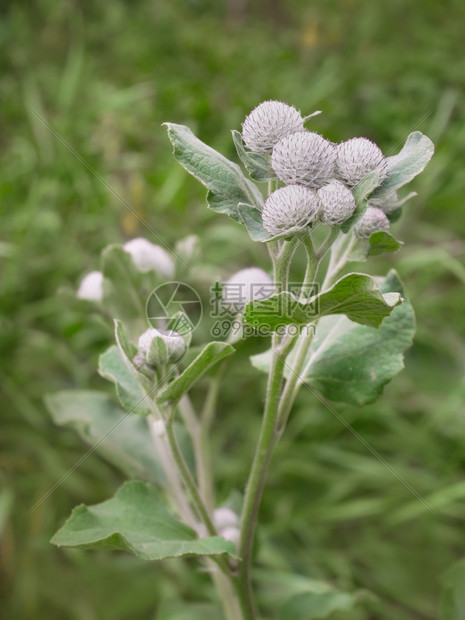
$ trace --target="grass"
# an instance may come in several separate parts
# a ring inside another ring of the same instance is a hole
[[[463,4],[455,0],[443,3],[393,0],[386,5],[362,0],[305,4],[295,1],[246,3],[242,15],[208,0],[163,2],[57,3],[45,0],[33,7],[23,2],[5,4],[0,30],[2,82],[0,152],[1,361],[2,406],[0,524],[0,593],[6,618],[152,619],[162,599],[206,600],[212,595],[205,577],[180,563],[142,564],[125,555],[58,551],[48,544],[49,537],[76,503],[99,501],[111,495],[122,476],[94,453],[28,518],[28,509],[78,460],[86,449],[76,436],[53,426],[43,405],[43,394],[67,387],[103,387],[96,373],[97,357],[112,338],[110,328],[95,316],[83,316],[61,290],[75,288],[82,274],[98,266],[98,254],[106,244],[144,234],[154,240],[114,192],[121,196],[171,243],[194,230],[202,238],[203,260],[224,276],[252,263],[267,266],[263,248],[251,245],[238,225],[204,209],[204,191],[173,161],[162,121],[186,123],[203,139],[228,156],[235,157],[229,133],[257,103],[266,98],[285,99],[305,111],[324,110],[311,126],[333,140],[366,134],[389,152],[416,126],[435,141],[438,151],[424,175],[412,187],[419,192],[395,231],[407,244],[399,254],[373,261],[372,272],[384,273],[391,264],[400,272],[417,313],[418,331],[404,370],[377,403],[360,410],[337,406],[338,411],[434,509],[434,514],[342,424],[307,392],[301,393],[288,432],[278,448],[264,501],[257,560],[259,565],[326,579],[346,589],[366,588],[378,596],[348,620],[435,619],[439,614],[442,573],[463,555],[464,469],[465,324],[463,320],[465,269],[462,158],[465,150]],[[243,485],[259,423],[259,377],[251,373],[245,357],[261,343],[244,344],[231,371],[234,381],[221,392],[221,416],[214,428],[220,498]],[[46,122],[77,152],[80,158],[47,127]],[[235,401],[240,390],[248,410]]]

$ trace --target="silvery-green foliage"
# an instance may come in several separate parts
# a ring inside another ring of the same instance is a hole
[[[272,166],[279,179],[289,185],[295,184],[317,189],[332,179],[334,175],[336,156],[336,150],[333,144],[315,132],[302,131],[291,134],[279,141],[272,150]]]
[[[173,277],[175,269],[174,262],[168,252],[161,247],[150,242],[144,238],[136,238],[127,242],[123,245],[123,249],[130,254],[137,268],[141,271],[155,270],[162,276],[168,279]]]
[[[262,214],[264,228],[272,235],[278,235],[286,233],[290,234],[304,228],[317,218],[319,207],[319,201],[316,192],[300,185],[290,185],[277,190],[270,195],[265,203]]]
[[[320,210],[319,214],[321,222],[333,226],[339,226],[354,214],[356,206],[355,198],[351,192],[341,181],[335,180],[324,186],[318,190],[318,197],[320,201]]]
[[[367,138],[353,138],[339,144],[337,148],[337,170],[341,179],[350,186],[354,186],[364,177],[374,170],[379,170],[379,182],[383,181],[387,174],[386,169],[387,164],[386,159],[378,146]]]
[[[182,357],[185,352],[186,348],[184,340],[181,335],[173,331],[165,330],[160,330],[153,328],[149,328],[139,337],[138,344],[137,359],[143,359],[147,365],[155,367],[164,364],[176,362]]]
[[[367,207],[367,208],[364,214],[354,227],[354,234],[360,238],[369,238],[373,232],[388,231],[390,227],[390,223],[385,213],[380,209],[376,207]]]
[[[245,144],[251,151],[261,154],[271,154],[274,146],[281,139],[290,134],[303,130],[304,126],[304,120],[298,110],[294,107],[279,101],[265,101],[255,108],[246,118],[242,126],[242,136]]]
[[[92,271],[83,277],[76,294],[79,299],[98,302],[102,300],[103,296],[103,274],[99,271]]]

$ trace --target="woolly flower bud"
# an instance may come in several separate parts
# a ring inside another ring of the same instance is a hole
[[[83,278],[77,292],[77,297],[81,299],[92,301],[101,301],[103,297],[103,274],[99,271],[92,271]]]
[[[351,191],[340,181],[335,180],[318,190],[318,197],[320,201],[320,220],[324,223],[333,226],[339,226],[349,218],[355,210],[356,206],[355,200]]]
[[[368,201],[368,205],[374,207],[381,209],[384,213],[389,214],[396,210],[398,207],[399,200],[397,191],[394,191],[379,198],[373,198]]]
[[[367,207],[367,208],[364,214],[354,227],[354,232],[357,237],[368,239],[372,233],[382,231],[388,231],[390,227],[390,223],[386,215],[379,209],[375,207]]]
[[[272,284],[272,280],[268,274],[262,269],[255,267],[249,267],[241,270],[232,275],[223,285],[223,289],[222,293],[224,304],[233,305],[238,313],[244,306],[252,300],[258,298],[261,300],[269,297],[273,294],[274,288],[269,284]]]
[[[318,134],[313,132],[301,131],[288,136],[279,141],[275,146],[272,153],[272,167],[280,180],[287,184],[293,184],[304,185],[313,189],[317,189],[332,179],[334,175],[336,152],[335,146]]]
[[[220,532],[220,536],[224,538],[225,540],[233,542],[236,546],[238,545],[240,537],[240,530],[236,527],[227,527]]]
[[[161,247],[150,242],[143,238],[136,238],[124,244],[123,249],[130,254],[136,266],[140,271],[155,270],[162,276],[166,278],[173,278],[175,267],[171,256]]]
[[[363,177],[374,170],[379,170],[380,175],[379,179],[380,183],[386,176],[386,159],[378,146],[367,138],[353,138],[338,145],[337,150],[337,169],[340,176],[348,185],[353,186],[357,184]]]
[[[226,507],[221,507],[214,510],[213,515],[213,522],[217,530],[220,531],[228,527],[237,526],[238,522],[238,515],[230,509]]]
[[[270,195],[265,203],[262,213],[263,226],[273,236],[288,232],[290,233],[303,228],[316,219],[319,208],[319,201],[316,192],[298,185],[291,185],[277,190]]]
[[[158,330],[154,328],[149,328],[139,337],[138,344],[138,353],[135,359],[142,357],[149,366],[156,366],[170,362],[175,362],[179,360],[185,352],[186,346],[182,337],[176,332],[172,331]]]
[[[255,108],[246,118],[242,126],[243,130],[242,133],[243,139],[247,147],[255,153],[270,154],[275,144],[284,137],[295,132],[302,131],[304,127],[304,120],[299,112],[294,107],[279,101],[265,101]]]

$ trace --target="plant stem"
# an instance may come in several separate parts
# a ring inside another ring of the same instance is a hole
[[[273,334],[273,357],[268,382],[267,395],[264,414],[260,436],[249,477],[245,495],[241,523],[241,535],[239,545],[239,555],[241,559],[239,570],[239,593],[241,600],[245,620],[254,620],[255,615],[250,572],[254,537],[259,508],[263,492],[267,472],[273,449],[277,440],[275,432],[284,365],[284,358],[275,352],[278,345],[278,336]]]

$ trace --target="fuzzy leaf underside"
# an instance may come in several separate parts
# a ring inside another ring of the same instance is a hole
[[[434,153],[434,145],[430,139],[420,132],[416,131],[409,135],[403,148],[397,155],[387,158],[387,176],[376,190],[373,192],[372,197],[379,197],[390,193],[398,189],[413,180],[416,176],[422,172],[431,159]]]
[[[253,179],[259,182],[264,182],[278,178],[272,168],[269,160],[265,156],[246,150],[243,142],[241,133],[233,129],[232,134],[233,140],[239,157],[252,178]]]
[[[263,205],[263,198],[256,185],[246,178],[238,165],[230,161],[222,155],[198,139],[188,127],[172,123],[165,123],[169,138],[173,146],[173,154],[177,161],[193,176],[197,179],[208,189],[207,200],[210,208],[216,212],[227,214],[240,222],[238,210],[239,203],[250,203],[261,209]]]
[[[291,292],[282,292],[272,296],[266,300],[252,301],[247,304],[245,311],[245,320],[255,327],[266,326],[273,330],[282,325],[305,325],[321,317],[334,314],[346,314],[352,321],[378,328],[384,318],[390,314],[395,306],[400,303],[400,295],[396,293],[382,294],[373,278],[364,274],[353,273],[345,276],[335,283],[332,288],[307,302],[299,301]]]
[[[384,387],[403,367],[403,353],[411,346],[415,329],[415,321],[413,309],[407,300],[392,310],[391,315],[383,320],[379,328],[358,325],[344,316],[327,316],[320,319],[306,362],[307,373],[304,378],[309,385],[317,389],[328,399],[359,406],[372,402],[381,394]],[[394,292],[404,295],[402,284],[395,271],[391,270],[387,276],[380,284],[381,293]],[[267,352],[251,357],[252,364],[261,371],[268,372],[270,366],[271,352]],[[292,365],[292,354],[285,363]]]
[[[220,537],[212,537],[199,539],[194,531],[174,517],[164,506],[159,491],[152,485],[139,481],[129,481],[124,484],[111,499],[92,506],[81,505],[75,508],[68,519],[50,541],[59,547],[96,548],[115,549],[129,551],[144,560],[158,560],[169,558],[198,555],[215,555],[227,553],[234,557],[234,544]]]

